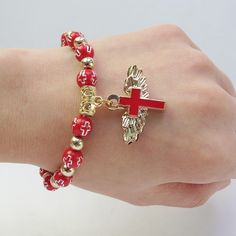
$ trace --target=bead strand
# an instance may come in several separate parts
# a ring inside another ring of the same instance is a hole
[[[53,173],[42,168],[41,167],[39,171],[40,175],[44,180],[44,185],[47,190],[54,191],[62,187],[66,187],[72,182],[75,171],[82,163],[84,158],[81,151],[84,145],[82,139],[92,132],[92,121],[89,117],[95,115],[95,104],[96,88],[97,78],[96,74],[93,69],[94,65],[94,49],[87,42],[84,36],[81,32],[66,32],[61,35],[61,46],[69,46],[75,53],[75,57],[78,61],[82,63],[83,68],[78,74],[76,78],[77,84],[81,89],[81,94],[82,100],[80,104],[80,115],[75,117],[72,122],[72,133],[73,135],[71,139],[70,146],[64,152],[62,156],[62,166]]]

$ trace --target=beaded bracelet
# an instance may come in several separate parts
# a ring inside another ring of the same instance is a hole
[[[73,134],[70,145],[64,152],[62,156],[62,165],[53,173],[40,167],[39,172],[44,181],[44,185],[47,190],[54,191],[62,187],[66,187],[71,183],[76,170],[82,163],[84,158],[81,151],[83,147],[83,138],[92,132],[92,120],[89,118],[95,115],[96,109],[104,104],[111,110],[123,109],[128,107],[128,110],[122,115],[122,127],[124,132],[123,137],[125,143],[128,144],[138,140],[139,135],[143,130],[145,124],[148,108],[162,110],[164,110],[165,102],[161,100],[156,100],[148,99],[149,95],[147,88],[146,79],[143,75],[142,70],[138,69],[136,65],[130,66],[127,73],[127,77],[124,84],[124,92],[130,97],[123,97],[112,94],[106,100],[101,97],[96,95],[96,90],[97,76],[93,69],[94,65],[94,49],[87,42],[84,36],[81,32],[67,32],[62,34],[61,39],[61,46],[68,46],[75,52],[75,56],[78,61],[82,63],[83,68],[79,73],[76,78],[78,86],[81,88],[80,112],[79,116],[76,116],[72,122],[72,132]]]
[[[65,187],[69,185],[72,181],[73,176],[75,172],[75,168],[78,168],[81,164],[83,160],[83,156],[81,150],[83,147],[83,140],[82,138],[87,136],[92,130],[92,120],[87,116],[93,116],[95,112],[95,109],[90,109],[88,102],[86,107],[81,106],[80,112],[80,116],[75,117],[72,123],[72,130],[73,136],[71,140],[70,146],[64,151],[62,159],[63,163],[59,169],[52,173],[40,167],[40,174],[44,180],[44,184],[45,188],[49,190],[54,191],[61,187]],[[96,95],[96,88],[97,78],[96,74],[93,69],[94,63],[93,59],[94,55],[94,50],[87,42],[84,36],[81,32],[69,32],[67,33],[63,33],[61,37],[61,46],[69,46],[75,52],[75,56],[77,60],[83,64],[84,68],[85,69],[81,70],[77,77],[77,83],[80,88],[81,86],[81,94],[84,98],[84,101],[88,101],[91,97]]]

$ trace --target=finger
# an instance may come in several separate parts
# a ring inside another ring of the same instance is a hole
[[[138,197],[136,205],[165,205],[170,206],[190,208],[199,206],[203,204],[216,192],[226,187],[230,184],[230,180],[225,180],[227,181],[223,181],[206,184],[199,184],[177,183],[171,183],[163,184],[156,186],[141,193]]]

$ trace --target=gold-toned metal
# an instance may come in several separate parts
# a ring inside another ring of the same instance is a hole
[[[51,177],[50,180],[51,185],[55,188],[57,189],[61,187],[55,182],[55,181],[53,177]]]
[[[84,99],[87,99],[91,97],[96,96],[96,88],[95,86],[85,85],[87,86],[82,86],[81,91],[81,96],[84,96]]]
[[[97,107],[101,107],[104,103],[109,110],[125,109],[125,107],[119,105],[120,96],[114,94],[110,95],[106,100],[100,96],[96,96],[96,88],[93,86],[82,86],[81,91],[80,113],[89,116],[94,116]],[[146,122],[146,118],[148,114],[148,109],[145,107],[141,107],[137,117],[133,117],[129,115],[127,111],[123,114],[122,119],[122,127],[124,132],[123,137],[126,144],[129,144],[133,142],[138,140],[140,133],[142,132]],[[124,92],[130,96],[133,88],[137,87],[141,89],[141,98],[148,98],[149,96],[147,89],[146,77],[143,74],[142,70],[135,65],[129,67],[127,74],[127,78],[125,79],[124,86]],[[86,62],[90,58],[84,58]]]
[[[88,103],[90,102],[83,103],[83,102],[81,103],[80,114],[81,114],[89,116],[94,116],[96,112],[96,105],[93,103]]]
[[[119,96],[113,94],[109,96],[107,100],[104,99],[100,96],[96,96],[96,88],[93,86],[83,86],[81,89],[81,98],[80,109],[80,113],[83,114],[90,116],[92,116],[95,114],[96,110],[96,108],[101,107],[104,103],[106,107],[111,110],[124,109],[124,107],[119,106],[118,102],[119,100]]]
[[[89,57],[86,57],[81,60],[81,61],[84,67],[86,67],[93,68],[94,66],[94,62],[93,58]]]
[[[105,102],[105,103],[108,108],[109,109],[111,110],[124,109],[124,107],[119,106],[119,96],[114,94],[113,94],[109,96]]]
[[[60,169],[61,172],[64,176],[69,177],[73,176],[75,172],[75,168],[67,168],[66,165],[62,165]]]
[[[95,114],[96,110],[96,100],[95,102],[96,96],[96,88],[93,86],[84,86],[81,88],[80,113],[85,115],[92,116]]]
[[[74,47],[76,48],[81,44],[86,42],[86,39],[84,37],[80,36],[78,37],[76,37],[74,41]]]
[[[133,118],[133,117],[129,115],[127,111],[123,114],[122,119],[122,127],[124,132],[123,137],[124,141],[126,144],[130,144],[138,140],[140,133],[142,132],[146,122],[146,118],[148,114],[148,109],[144,107],[143,107],[139,109],[139,112],[138,117]],[[131,95],[132,88],[137,87],[141,88],[141,97],[144,98],[148,98],[149,96],[147,89],[146,77],[143,75],[143,71],[140,69],[135,65],[128,67],[127,78],[125,79],[124,86],[124,91],[127,95]]]
[[[101,96],[95,96],[94,100],[95,102],[96,107],[99,107],[103,105],[105,101]]]
[[[73,150],[77,150],[78,151],[82,149],[83,147],[83,140],[77,137],[73,136],[71,140],[71,141],[70,145]]]

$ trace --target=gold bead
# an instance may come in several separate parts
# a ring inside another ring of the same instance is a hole
[[[81,44],[86,42],[86,39],[84,37],[78,36],[80,37],[76,37],[74,41],[74,47],[76,48]]]
[[[96,110],[96,100],[95,102],[96,94],[96,88],[97,87],[88,85],[89,86],[83,86],[81,89],[81,95],[80,110],[80,114],[86,115],[89,116],[93,116],[95,114]]]
[[[61,187],[58,185],[57,184],[54,180],[53,176],[52,178],[51,176],[50,181],[51,185],[55,188],[57,189]]]
[[[75,168],[67,168],[66,165],[62,165],[60,169],[61,173],[65,176],[69,177],[73,176],[75,172]]]
[[[94,62],[93,58],[89,57],[86,57],[82,59],[81,62],[82,62],[84,67],[86,67],[93,68],[94,66]]]
[[[83,147],[83,140],[77,137],[73,136],[71,140],[71,141],[70,145],[73,150],[77,150],[77,151],[82,149]]]

